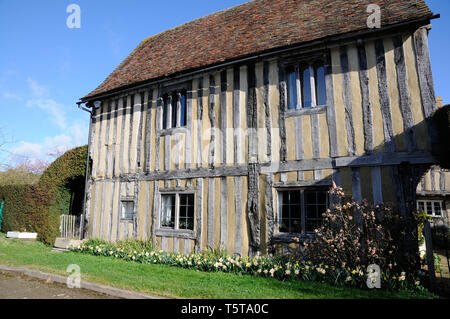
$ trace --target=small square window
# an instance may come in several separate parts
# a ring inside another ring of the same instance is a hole
[[[132,220],[134,217],[134,202],[132,201],[121,201],[121,219],[130,220]]]

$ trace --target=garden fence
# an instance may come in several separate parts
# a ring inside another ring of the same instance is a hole
[[[78,238],[79,234],[79,228],[80,218],[79,216],[69,215],[61,215],[60,218],[60,227],[61,237],[64,238],[68,238],[72,239],[74,238]]]

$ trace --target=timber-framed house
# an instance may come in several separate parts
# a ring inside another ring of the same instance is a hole
[[[144,40],[108,77],[98,88],[80,100],[79,104],[91,111],[88,158],[89,162],[82,230],[82,238],[100,238],[110,241],[132,238],[152,241],[158,249],[186,253],[211,249],[222,249],[231,254],[248,255],[284,252],[299,238],[301,242],[311,239],[324,211],[333,200],[328,193],[333,181],[357,201],[366,199],[373,203],[390,202],[397,204],[399,212],[408,219],[416,207],[416,187],[425,171],[436,162],[431,151],[438,138],[431,119],[436,105],[427,39],[431,20],[436,18],[423,0],[368,1],[364,0],[255,0],[187,23]]]

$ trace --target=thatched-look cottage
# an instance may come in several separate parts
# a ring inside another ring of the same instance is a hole
[[[333,180],[358,202],[365,198],[375,203],[396,202],[400,213],[408,219],[416,206],[416,188],[423,174],[435,161],[431,151],[438,137],[430,119],[436,106],[427,40],[430,22],[435,17],[423,0],[339,0],[255,0],[187,23],[144,40],[102,84],[79,102],[92,112],[89,143],[90,168],[87,180],[82,236],[115,241],[130,238],[153,241],[158,248],[169,251],[189,252],[210,249],[223,249],[232,254],[248,255],[281,252],[292,244],[294,238],[307,239],[321,220],[323,211],[331,204],[328,192]]]

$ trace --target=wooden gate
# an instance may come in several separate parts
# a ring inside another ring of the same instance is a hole
[[[61,215],[60,218],[60,227],[61,237],[63,238],[67,238],[74,239],[79,237],[80,216],[68,215]]]

